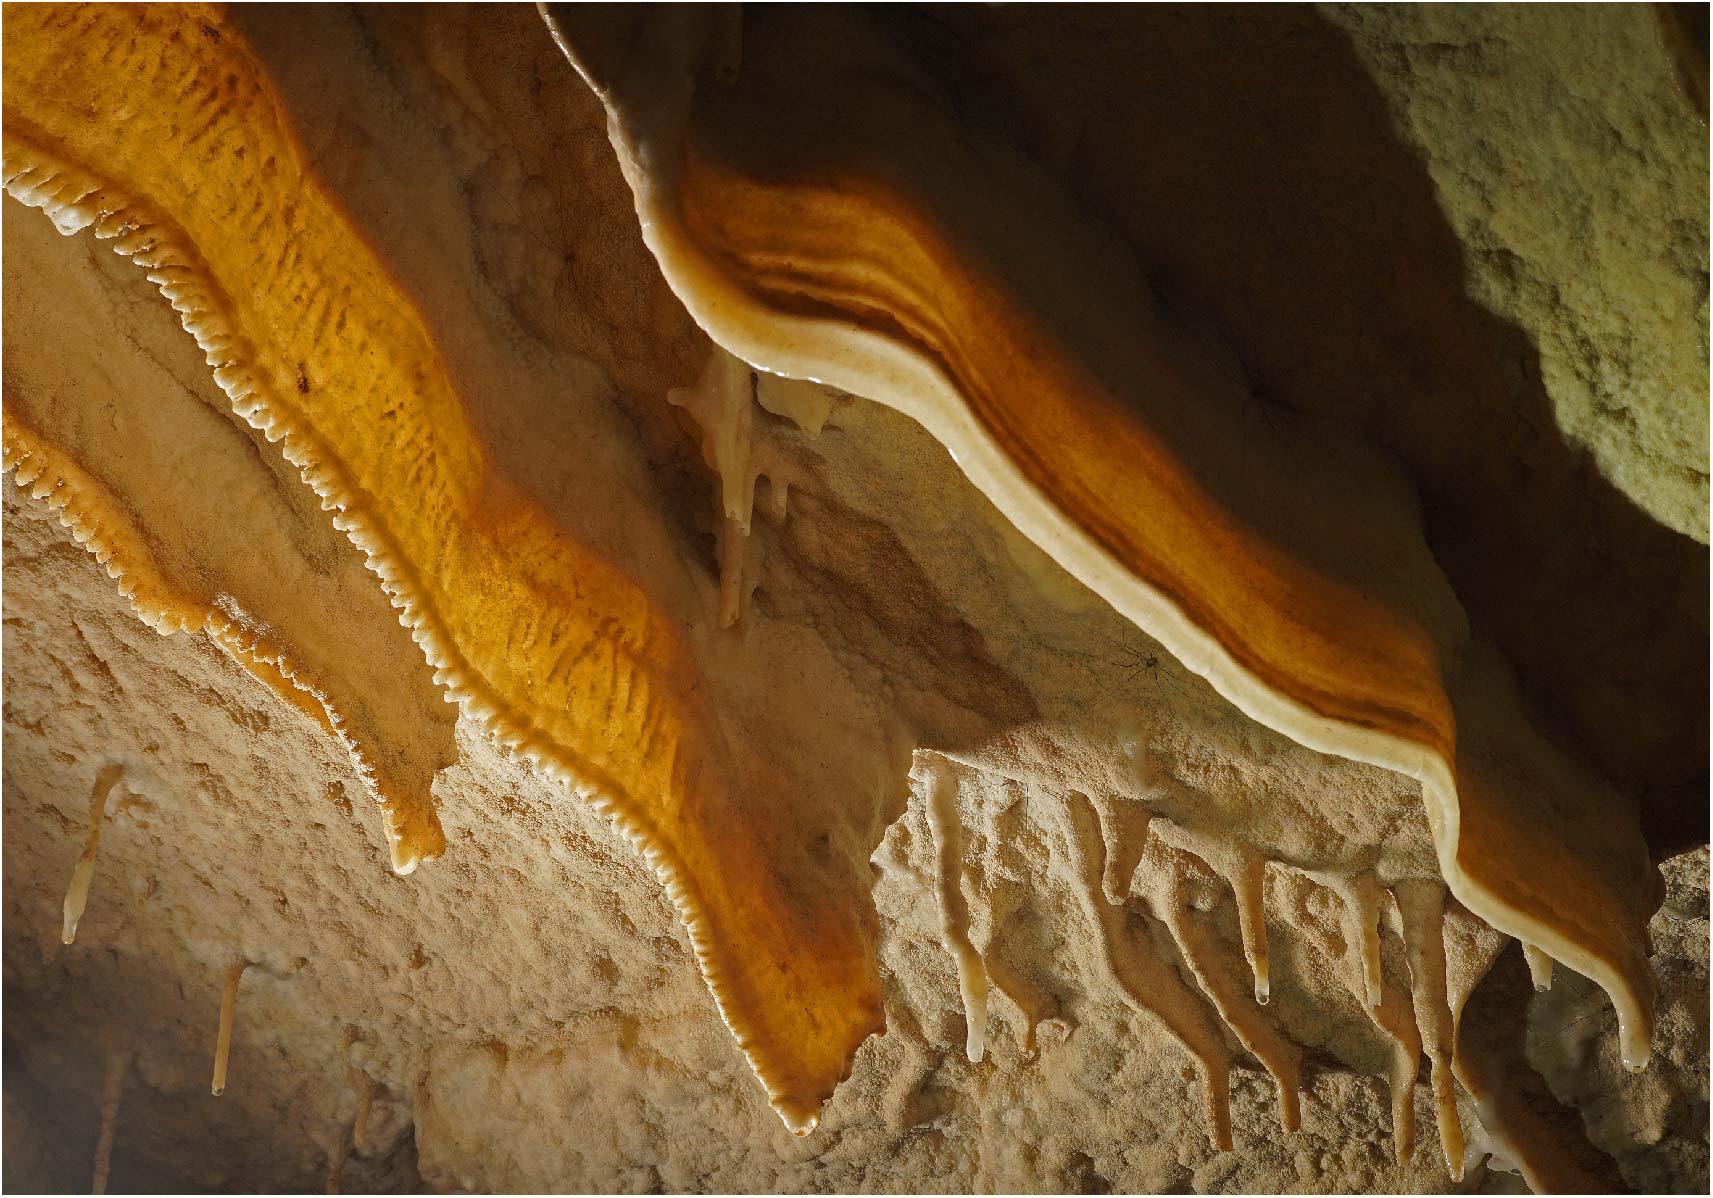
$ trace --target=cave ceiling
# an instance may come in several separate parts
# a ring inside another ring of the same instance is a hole
[[[1434,1189],[1516,1178],[1535,1189],[1706,1188],[1707,146],[1704,20],[1660,7],[214,6],[9,5],[4,9],[5,927],[7,1187],[251,1189],[1088,1189]]]

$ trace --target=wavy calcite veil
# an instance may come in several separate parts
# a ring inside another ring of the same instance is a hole
[[[1246,142],[1174,143],[1176,123],[1230,131],[1216,72],[1313,44],[1321,105],[1351,103],[1353,147],[1383,110],[1334,93],[1375,36],[1357,11],[1271,13],[1272,40],[1224,14],[609,6],[336,12],[179,6],[15,5],[4,12],[5,353],[7,817],[41,861],[8,855],[7,985],[44,997],[97,969],[175,977],[186,1029],[153,1038],[118,997],[65,1004],[98,1025],[86,1169],[198,1185],[295,1185],[310,1166],[372,1185],[468,1188],[1088,1188],[1358,1188],[1432,1188],[1511,1168],[1538,1190],[1648,1184],[1624,1121],[1668,1091],[1706,1104],[1706,1013],[1684,1015],[1678,956],[1706,971],[1705,879],[1672,855],[1705,841],[1707,677],[1705,107],[1669,13],[1469,14],[1521,94],[1578,20],[1628,48],[1657,181],[1587,203],[1641,227],[1646,203],[1674,214],[1673,272],[1604,268],[1636,293],[1588,300],[1544,217],[1510,331],[1423,239],[1305,282],[1269,212],[1222,240],[1216,176]],[[1530,296],[1560,274],[1568,309],[1630,312],[1625,330],[1579,334],[1581,361],[1650,339],[1648,400],[1609,427],[1583,411]],[[217,1176],[126,1145],[134,1102],[172,1127],[216,1119],[237,1140],[267,1106],[324,1129]],[[77,1077],[43,999],[7,1012],[9,1055]],[[1179,31],[1210,66],[1126,70],[1127,47]],[[196,1114],[174,1036],[204,1044],[223,1115]],[[1321,361],[1260,381],[1293,326]],[[290,1092],[260,1080],[262,1043],[298,1075]],[[1700,949],[1670,922],[1701,886]],[[1449,162],[1467,122],[1420,120]],[[1327,1163],[1349,1142],[1386,1144],[1362,1167]],[[1570,1054],[1538,1026],[1593,1021]],[[371,848],[341,777],[377,806]],[[1620,437],[1675,446],[1641,469]],[[1505,358],[1530,334],[1543,346],[1531,373]],[[1379,124],[1361,169],[1388,180]],[[1369,308],[1315,307],[1371,286]],[[1398,224],[1417,193],[1386,183]],[[1177,94],[1184,122],[1147,116]]]

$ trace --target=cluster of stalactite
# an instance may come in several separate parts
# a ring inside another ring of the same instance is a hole
[[[1192,832],[1128,799],[1036,793],[1030,799],[1057,809],[1063,860],[1100,949],[1099,959],[1128,1005],[1151,1014],[1193,1058],[1204,1085],[1210,1141],[1217,1150],[1233,1149],[1228,1077],[1234,1059],[1217,1025],[1222,1023],[1275,1080],[1280,1124],[1287,1133],[1300,1127],[1301,1050],[1267,1022],[1264,1010],[1271,993],[1264,879],[1267,869],[1284,869],[1227,838]],[[1456,929],[1447,930],[1447,891],[1437,878],[1404,879],[1386,888],[1373,873],[1316,872],[1303,875],[1337,895],[1346,957],[1338,976],[1393,1046],[1390,1081],[1395,1153],[1400,1164],[1409,1159],[1415,1144],[1413,1090],[1422,1053],[1427,1054],[1442,1156],[1453,1180],[1462,1179],[1466,1152],[1455,1092],[1457,1027],[1464,1004],[1504,938],[1459,908]],[[955,963],[964,1000],[969,1060],[982,1060],[990,980],[1025,1014],[1025,1045],[1032,1043],[1038,1007],[1026,990],[1012,992],[1005,972],[989,978],[987,958],[970,943],[968,907],[962,893],[956,766],[934,755],[921,755],[924,801],[936,848],[936,887],[946,948]],[[1241,939],[1241,963],[1205,919],[1202,889],[1224,886],[1235,903]],[[1408,964],[1407,989],[1389,985],[1382,971],[1381,934],[1388,916],[1405,944]],[[1197,986],[1193,990],[1151,939],[1129,928],[1135,904],[1166,931]],[[1551,960],[1530,946],[1538,986],[1550,985]],[[1457,965],[1448,981],[1448,950]]]

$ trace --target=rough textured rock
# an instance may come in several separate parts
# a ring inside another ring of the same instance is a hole
[[[1627,1183],[1639,1192],[1670,1191],[1706,1174],[1707,1143],[1698,1133],[1707,1121],[1707,921],[1708,854],[1705,847],[1663,863],[1669,893],[1650,927],[1654,967],[1663,982],[1662,1020],[1667,1026],[1658,1071],[1635,1076],[1613,1070],[1602,1004],[1594,1003],[1576,978],[1531,1003],[1529,1053],[1559,1098],[1582,1109],[1592,1141],[1618,1161]]]
[[[1040,893],[1031,874],[1055,849],[1020,799],[969,810],[967,886],[1004,926],[999,956],[1029,971],[1047,1004],[1034,1055],[1017,1047],[1022,1014],[1008,997],[993,998],[988,1064],[968,1065],[954,973],[930,900],[933,851],[919,797],[886,838],[879,887],[889,1031],[866,1045],[814,1140],[796,1141],[779,1125],[710,1004],[682,934],[656,885],[607,827],[461,729],[462,762],[438,783],[452,852],[404,880],[393,875],[349,763],[313,724],[210,645],[158,636],[137,622],[93,563],[55,524],[7,500],[6,1177],[8,1188],[75,1191],[88,1185],[105,1045],[124,1036],[138,1053],[119,1121],[112,1189],[315,1190],[356,1109],[352,1065],[380,1082],[365,1139],[345,1163],[346,1189],[898,1189],[1419,1191],[1449,1188],[1429,1134],[1407,1167],[1393,1165],[1382,1047],[1349,1019],[1317,1021],[1327,1037],[1305,1069],[1302,1131],[1279,1136],[1271,1082],[1253,1067],[1233,1075],[1236,1154],[1208,1150],[1194,1087],[1150,1023],[1126,1010],[1092,965],[1066,893]],[[1633,1186],[1693,1192],[1705,1175],[1705,852],[1671,862],[1672,893],[1652,925],[1664,987],[1657,1072],[1632,1077],[1619,1068],[1609,1005],[1581,979],[1566,975],[1530,1005],[1540,1044],[1575,1047],[1544,1070],[1563,1098],[1587,1102],[1593,1137],[1622,1160]],[[86,816],[85,762],[108,760],[117,750],[136,766],[137,799],[118,802],[77,944],[58,945],[59,904]],[[207,1093],[222,967],[244,950],[280,965],[248,971],[240,992],[230,1089],[217,1101]],[[1275,928],[1274,1004],[1301,1004],[1298,978],[1326,965]],[[1432,1124],[1426,1083],[1416,1088],[1418,1122]],[[263,754],[247,738],[264,720],[272,740]]]
[[[788,927],[769,946],[716,936],[571,786],[553,753],[503,753],[490,714],[467,700],[451,745],[424,751],[447,852],[406,878],[393,875],[361,762],[327,731],[335,709],[203,635],[157,637],[40,501],[65,494],[21,468],[5,502],[6,1185],[69,1190],[89,1184],[108,1060],[126,1052],[111,1188],[598,1189],[1408,1190],[1540,1184],[1706,1189],[1706,850],[1665,861],[1666,900],[1648,926],[1660,1013],[1649,1071],[1626,1074],[1607,998],[1566,968],[1526,1008],[1522,953],[1444,894],[1428,815],[1413,779],[1311,750],[1249,719],[1017,532],[920,425],[867,399],[761,378],[716,355],[659,276],[591,96],[530,9],[155,15],[252,67],[326,213],[303,237],[348,237],[352,319],[421,325],[433,355],[415,359],[435,431],[464,420],[487,487],[515,487],[557,553],[625,578],[682,641],[707,721],[733,754],[733,806],[700,807],[710,879],[797,896],[871,951],[883,1032],[866,1039],[808,1139],[789,1134],[812,1120],[768,1031],[780,990],[713,1003],[707,984],[774,951],[839,953]],[[1344,425],[1395,457],[1399,511],[1421,496],[1426,545],[1557,734],[1615,783],[1608,816],[1637,843],[1632,797],[1657,855],[1704,839],[1706,630],[1706,135],[1645,10],[1374,10],[1125,13],[923,12],[898,18],[942,63],[961,115],[994,122],[1132,251],[1171,314],[1195,326],[1259,412]],[[67,429],[72,400],[124,427],[173,405],[212,477],[266,479],[308,546],[329,530],[276,447],[237,422],[144,272],[6,200],[8,465],[27,413],[115,499],[103,526],[138,530],[114,564],[168,555],[174,503],[214,513],[235,491]],[[77,941],[60,944],[61,901],[91,821],[90,786],[118,764]],[[243,961],[226,1094],[207,1094],[222,977]],[[314,356],[274,371],[286,396],[325,384]],[[259,585],[235,571],[208,606],[227,611]],[[1497,1079],[1452,1053],[1488,1038]],[[1635,875],[1626,898],[1645,918],[1657,882]],[[234,554],[190,530],[177,554]],[[7,168],[18,194],[42,203],[41,178]],[[565,606],[607,602],[598,577]],[[530,612],[496,583],[488,607]]]
[[[1327,6],[1325,16],[1350,32],[1356,51],[1392,101],[1392,116],[1426,164],[1448,222],[1462,245],[1470,294],[1489,310],[1532,333],[1556,424],[1570,442],[1587,448],[1602,473],[1662,524],[1707,542],[1708,434],[1705,411],[1692,400],[1704,390],[1707,328],[1706,235],[1707,139],[1694,133],[1698,115],[1667,72],[1635,69],[1653,56],[1664,34],[1658,27],[1616,8],[1593,8],[1571,20],[1547,22],[1499,6],[1461,15],[1416,8]]]

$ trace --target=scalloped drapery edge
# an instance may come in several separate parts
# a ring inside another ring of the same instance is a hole
[[[284,701],[316,722],[344,747],[366,791],[381,809],[391,868],[402,876],[411,873],[419,863],[442,855],[446,841],[430,800],[412,801],[391,795],[371,754],[353,734],[337,705],[277,644],[228,618],[222,611],[180,598],[152,560],[152,555],[125,519],[114,512],[100,485],[9,412],[0,433],[0,473],[9,473],[19,489],[46,506],[77,543],[101,564],[138,619],[161,635],[201,632]],[[406,811],[426,812],[428,819],[414,829]]]

